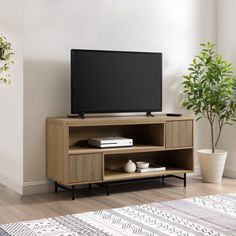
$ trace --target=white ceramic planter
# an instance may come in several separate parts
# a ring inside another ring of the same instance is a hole
[[[227,154],[227,152],[222,150],[215,150],[215,153],[212,153],[210,149],[203,149],[197,151],[200,164],[202,178],[203,182],[216,183],[217,183],[221,182],[224,168]]]

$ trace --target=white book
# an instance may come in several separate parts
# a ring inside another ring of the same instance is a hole
[[[161,171],[166,170],[166,167],[162,166],[158,166],[160,167],[148,167],[150,168],[141,169],[137,168],[136,172],[141,173],[153,172],[157,171]]]
[[[111,137],[102,137],[90,138],[89,141],[93,141],[103,144],[108,144],[117,142],[121,142],[129,140],[133,140],[128,138],[122,137],[113,136]]]

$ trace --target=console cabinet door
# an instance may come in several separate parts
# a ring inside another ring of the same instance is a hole
[[[102,155],[100,154],[84,154],[82,155],[70,155],[69,158],[69,182],[73,183],[74,182],[80,183],[87,182],[94,182],[101,181],[102,179]]]
[[[170,121],[166,122],[166,148],[170,148],[187,147],[192,147],[193,145],[193,121],[191,120],[186,120],[182,121]]]

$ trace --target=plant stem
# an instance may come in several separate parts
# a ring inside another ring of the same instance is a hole
[[[223,126],[223,121],[221,122],[219,122],[219,131],[217,139],[215,143],[215,148],[217,146],[220,138],[221,133]]]
[[[210,122],[211,128],[211,139],[212,153],[215,153],[215,149],[214,136],[214,122]]]

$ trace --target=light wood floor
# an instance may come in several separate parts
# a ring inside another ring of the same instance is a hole
[[[56,216],[83,212],[102,209],[120,207],[130,205],[164,201],[204,195],[228,193],[236,192],[236,179],[224,178],[221,184],[214,184],[202,183],[200,177],[188,177],[187,186],[185,189],[181,180],[175,179],[169,179],[165,180],[165,184],[163,188],[160,180],[142,183],[137,183],[118,185],[111,187],[111,196],[105,196],[105,189],[98,187],[94,187],[89,195],[87,189],[80,190],[75,201],[71,201],[71,196],[69,192],[62,192],[22,196],[1,185],[0,186],[0,224],[9,223],[19,221],[30,220]]]

